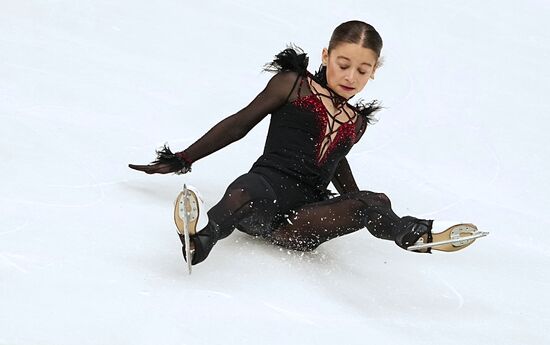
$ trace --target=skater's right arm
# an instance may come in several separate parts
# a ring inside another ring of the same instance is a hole
[[[128,165],[133,169],[143,171],[150,174],[159,173],[188,172],[192,163],[238,140],[242,138],[265,117],[286,103],[299,75],[295,72],[286,71],[279,73],[272,77],[263,90],[245,107],[236,113],[229,116],[217,124],[185,150],[174,154],[167,147],[157,152],[157,160],[148,165]]]
[[[271,78],[264,90],[260,92],[250,104],[236,113],[226,118],[217,124],[204,135],[190,146],[184,150],[186,157],[192,162],[196,161],[238,140],[242,138],[256,125],[269,114],[285,104],[296,80],[298,76],[296,72],[280,72]]]

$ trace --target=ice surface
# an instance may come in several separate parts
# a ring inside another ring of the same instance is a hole
[[[550,148],[546,140],[550,127],[548,102],[550,43],[548,2],[404,1],[280,1],[275,4],[247,0],[205,1],[1,0],[0,5],[0,179],[0,345],[53,344],[368,344],[541,344],[550,343],[550,253],[548,235]],[[218,244],[207,261],[195,267],[192,277],[187,275],[172,217],[172,203],[184,182],[199,187],[208,205],[215,204],[229,182],[248,169],[262,149],[268,121],[263,122],[241,141],[195,164],[191,175],[149,176],[128,169],[126,164],[150,162],[155,149],[167,141],[174,149],[183,149],[216,122],[247,104],[263,87],[270,75],[259,73],[261,66],[292,41],[308,51],[312,71],[320,62],[320,53],[337,23],[356,18],[372,23],[383,36],[385,63],[361,97],[381,99],[386,108],[348,157],[361,188],[388,194],[398,214],[471,222],[491,234],[460,253],[423,255],[406,252],[363,231],[326,243],[313,253],[289,252],[237,233]]]

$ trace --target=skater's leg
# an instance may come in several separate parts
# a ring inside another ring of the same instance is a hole
[[[290,248],[300,250],[312,250],[322,243],[336,237],[351,233],[365,227],[375,236],[382,239],[393,240],[399,245],[404,247],[401,239],[404,233],[409,233],[420,220],[412,217],[405,217],[401,218],[393,212],[389,198],[384,194],[365,191],[360,191],[347,194],[328,200],[302,206],[291,214],[286,223],[282,223],[272,234],[272,239],[274,243]],[[424,234],[419,234],[417,239]]]
[[[220,240],[230,235],[236,227],[243,231],[253,235],[261,235],[267,231],[271,221],[277,209],[276,196],[271,186],[268,182],[262,175],[254,173],[248,173],[238,178],[228,187],[220,201],[213,207],[208,212],[209,219],[217,224],[220,229]]]
[[[196,264],[202,261],[206,258],[217,241],[230,235],[237,226],[242,230],[253,235],[263,235],[267,232],[270,232],[271,221],[275,215],[277,206],[275,195],[271,187],[261,175],[253,173],[248,173],[238,178],[228,187],[220,201],[208,211],[208,215],[209,221],[207,226],[198,232],[192,239],[195,251],[192,264]]]

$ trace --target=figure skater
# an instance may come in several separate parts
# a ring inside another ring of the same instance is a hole
[[[433,220],[416,218],[411,216],[400,217],[392,211],[390,199],[384,194],[359,189],[346,158],[351,148],[358,143],[373,120],[373,114],[381,108],[377,101],[349,103],[350,99],[360,92],[374,76],[381,63],[382,38],[372,25],[355,20],[343,23],[334,30],[327,48],[322,49],[322,65],[314,75],[308,71],[308,56],[296,46],[291,46],[277,55],[273,61],[265,66],[265,70],[275,73],[266,86],[246,107],[218,123],[203,136],[183,151],[173,153],[167,145],[157,151],[157,159],[148,165],[128,165],[133,169],[150,174],[189,173],[193,163],[242,138],[267,115],[271,115],[264,151],[248,172],[239,177],[230,184],[219,202],[208,211],[208,224],[197,232],[197,219],[201,206],[195,190],[190,190],[188,196],[190,217],[188,229],[184,229],[183,214],[178,209],[186,196],[181,192],[176,201],[175,217],[179,235],[184,246],[184,230],[189,231],[193,266],[205,260],[217,242],[227,237],[236,229],[251,235],[262,237],[277,245],[299,251],[311,251],[326,241],[366,228],[377,238],[394,241],[402,249],[422,247],[415,252],[431,252],[431,248],[446,251],[456,251],[471,244],[476,233],[478,228],[471,224],[460,224],[438,233],[432,233]],[[331,181],[339,194],[335,195],[326,189]],[[465,239],[457,243],[456,236]]]

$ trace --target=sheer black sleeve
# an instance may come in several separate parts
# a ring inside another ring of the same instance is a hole
[[[242,138],[256,125],[266,116],[285,104],[298,78],[298,74],[292,71],[283,71],[272,77],[263,91],[261,91],[249,105],[218,123],[199,139],[183,151],[186,159],[190,162],[194,162]]]
[[[350,167],[348,162],[345,156],[339,163],[335,172],[334,176],[331,181],[338,192],[341,195],[355,191],[359,191],[359,189],[354,178]]]
[[[286,103],[294,90],[299,78],[304,76],[308,66],[308,57],[302,50],[295,46],[291,46],[278,54],[272,62],[264,66],[265,71],[277,73],[268,83],[264,90],[246,107],[218,123],[203,136],[180,154],[189,164],[206,156],[242,138],[266,116]]]

